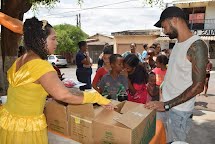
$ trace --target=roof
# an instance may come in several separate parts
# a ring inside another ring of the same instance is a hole
[[[107,42],[94,41],[92,42],[87,42],[88,47],[90,45],[105,45]],[[108,42],[109,45],[113,45],[113,42]]]
[[[167,36],[161,36],[157,38],[156,37],[155,41],[169,41],[176,42],[177,39],[171,39]]]
[[[90,38],[86,39],[87,44],[88,43],[91,42],[100,41],[97,39],[88,39]]]
[[[207,2],[209,2],[214,1],[215,3],[215,0],[173,0],[172,3],[175,4],[180,4],[193,3]]]
[[[118,32],[114,32],[110,34],[114,36],[125,35],[160,35],[160,29],[148,29],[144,30],[129,30]]]
[[[96,33],[95,35],[89,36],[88,40],[89,39],[92,38],[92,37],[100,35],[101,36],[107,37],[113,39],[113,36],[111,36],[104,34]]]

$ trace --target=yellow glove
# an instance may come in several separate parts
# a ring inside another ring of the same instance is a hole
[[[83,104],[90,103],[98,103],[100,105],[106,105],[110,103],[111,101],[108,99],[107,99],[97,92],[82,92],[84,93],[84,97]]]

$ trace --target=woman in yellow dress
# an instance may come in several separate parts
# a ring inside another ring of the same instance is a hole
[[[57,46],[56,34],[54,30],[50,24],[45,21],[40,21],[35,17],[26,20],[23,27],[25,48],[27,49],[27,53],[17,59],[8,71],[7,76],[9,82],[8,95],[8,99],[5,105],[0,108],[0,144],[48,144],[47,131],[47,126],[45,117],[43,113],[46,97],[49,93],[51,95],[56,99],[68,103],[73,104],[96,103],[100,104],[109,109],[113,109],[115,107],[109,101],[96,92],[92,93],[88,92],[70,92],[62,83],[59,79],[56,72],[52,66],[46,60],[48,54],[53,54]]]

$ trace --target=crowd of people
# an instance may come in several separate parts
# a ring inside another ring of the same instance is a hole
[[[183,10],[177,7],[168,7],[162,13],[159,20],[155,25],[156,27],[163,28],[165,34],[172,39],[176,38],[177,41],[171,53],[166,49],[161,50],[160,43],[155,43],[148,47],[148,44],[144,43],[142,55],[136,51],[137,44],[133,43],[130,46],[130,51],[123,54],[114,54],[109,46],[105,45],[103,52],[100,57],[100,66],[91,84],[92,65],[92,61],[87,50],[87,44],[85,40],[78,43],[79,50],[76,56],[77,71],[76,72],[77,79],[87,85],[80,87],[80,91],[69,91],[60,80],[56,71],[51,64],[46,61],[48,55],[53,54],[57,46],[56,34],[52,26],[46,21],[41,21],[34,17],[25,21],[23,27],[25,52],[23,55],[21,49],[19,57],[14,63],[8,71],[8,77],[9,86],[7,94],[8,98],[7,103],[0,107],[0,144],[48,144],[47,129],[47,125],[43,111],[47,94],[51,95],[54,99],[71,104],[97,103],[107,109],[113,110],[115,108],[110,99],[125,100],[145,104],[145,108],[157,110],[157,119],[163,120],[167,136],[167,143],[178,141],[185,141],[190,128],[192,112],[194,108],[195,96],[202,92],[205,88],[207,92],[207,89],[210,71],[212,66],[208,59],[208,48],[204,41],[198,36],[193,34],[188,27]],[[93,88],[97,91],[92,92],[84,91],[87,89]]]
[[[135,102],[144,104],[149,101],[154,100],[159,100],[160,96],[159,88],[163,81],[167,69],[168,59],[166,55],[161,53],[160,44],[154,42],[151,47],[155,47],[152,49],[147,49],[148,44],[143,44],[143,50],[142,54],[137,52],[137,48],[135,43],[130,43],[130,50],[122,54],[113,54],[113,50],[109,45],[105,45],[102,53],[102,57],[98,60],[101,61],[102,58],[103,64],[99,65],[92,83],[93,88],[98,91],[102,95],[112,99],[118,100],[118,96],[123,94],[127,100]],[[154,62],[153,66],[148,64],[151,58]]]
[[[163,32],[171,39],[177,38],[177,41],[172,50],[165,48],[161,49],[161,45],[156,42],[151,45],[144,43],[142,53],[137,52],[137,43],[130,43],[130,50],[122,54],[117,54],[109,53],[106,56],[105,51],[110,48],[106,45],[103,52],[100,56],[99,63],[100,64],[93,81],[93,88],[99,92],[100,94],[109,99],[123,100],[127,99],[129,101],[145,104],[146,108],[157,110],[157,119],[163,120],[167,135],[167,144],[176,141],[185,141],[188,133],[191,127],[192,112],[194,108],[195,96],[201,93],[205,88],[205,94],[206,94],[210,75],[210,71],[212,67],[210,62],[208,59],[208,47],[204,41],[198,36],[193,34],[188,27],[183,10],[177,7],[167,7],[162,13],[159,20],[155,25],[156,27],[163,28]]]

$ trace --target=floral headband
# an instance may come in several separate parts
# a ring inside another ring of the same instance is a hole
[[[44,20],[42,20],[42,25],[43,23],[42,28],[44,31],[45,29],[46,24],[47,26],[48,21]]]

